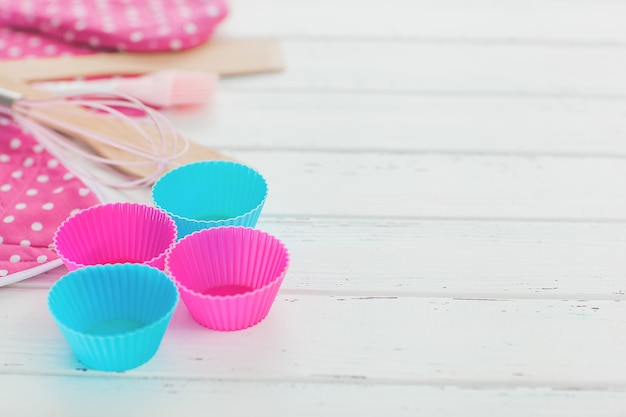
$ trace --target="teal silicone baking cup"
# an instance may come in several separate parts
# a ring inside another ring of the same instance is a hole
[[[252,168],[239,163],[228,161],[202,161],[181,166],[170,171],[161,177],[152,187],[152,198],[154,205],[169,214],[174,220],[177,226],[179,239],[196,231],[219,226],[236,226],[255,227],[260,214],[266,200],[268,189],[266,181],[261,174]]]
[[[135,368],[150,360],[156,353],[178,302],[179,295],[176,287],[166,274],[160,270],[146,265],[126,263],[88,266],[69,272],[53,285],[48,296],[48,308],[55,322],[79,361],[88,368],[105,371],[123,371]]]

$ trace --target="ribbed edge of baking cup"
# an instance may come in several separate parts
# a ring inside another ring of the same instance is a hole
[[[106,265],[88,266],[68,273],[53,285],[48,296],[48,308],[54,320],[79,361],[88,368],[106,371],[125,371],[142,365],[155,355],[178,302],[178,289],[165,273],[155,268],[139,264]]]
[[[195,232],[178,241],[168,252],[166,258],[166,271],[179,287],[182,300],[195,320],[202,325],[212,329],[225,331],[240,330],[257,324],[267,316],[287,271],[290,260],[288,251],[284,244],[272,235],[256,229],[244,227],[218,227]]]
[[[229,161],[202,161],[181,166],[170,171],[157,180],[152,189],[152,200],[156,206],[169,214],[177,224],[179,239],[196,231],[208,228],[224,226],[234,226],[255,227],[267,197],[268,189],[267,183],[261,174],[249,166]]]
[[[111,203],[97,205],[83,210],[66,219],[58,228],[53,238],[54,246],[58,254],[70,271],[88,265],[122,263],[143,263],[163,270],[166,250],[176,241],[177,231],[175,222],[163,211],[150,206],[134,203]]]

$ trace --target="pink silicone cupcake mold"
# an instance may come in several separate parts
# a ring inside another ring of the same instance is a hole
[[[175,223],[165,212],[150,206],[133,203],[112,203],[97,205],[81,211],[66,219],[59,227],[54,236],[54,246],[59,256],[70,271],[89,265],[125,263],[137,263],[155,267],[163,270],[166,250],[176,241],[177,231]]]
[[[245,329],[262,321],[268,314],[289,266],[289,254],[283,243],[273,236],[253,228],[228,226],[206,229],[192,233],[179,241],[168,250],[165,263],[165,270],[178,286],[182,300],[194,319],[202,325],[211,329],[226,331]]]

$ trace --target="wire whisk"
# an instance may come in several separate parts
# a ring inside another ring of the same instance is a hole
[[[149,186],[165,172],[177,165],[176,160],[188,151],[189,143],[185,137],[180,135],[164,115],[129,95],[114,92],[73,94],[46,98],[28,99],[20,93],[0,87],[0,112],[15,121],[25,131],[31,134],[72,172],[82,178],[117,188],[137,188]],[[110,180],[108,175],[96,175],[93,170],[78,163],[77,157],[96,164],[108,171],[114,171],[124,175],[123,179]]]

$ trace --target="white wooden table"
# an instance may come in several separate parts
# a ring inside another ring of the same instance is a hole
[[[482,416],[626,416],[626,3],[615,0],[386,0],[232,0],[232,15],[219,30],[219,37],[267,37],[280,39],[289,67],[283,73],[222,80],[213,108],[170,115],[182,132],[262,171],[270,184],[270,195],[258,226],[282,239],[292,252],[292,265],[268,318],[251,329],[226,334],[198,327],[181,304],[154,359],[136,370],[111,374],[82,369],[48,315],[45,302],[49,286],[64,273],[64,268],[0,290],[0,415],[5,416]],[[139,192],[112,197],[147,202],[148,193]]]

